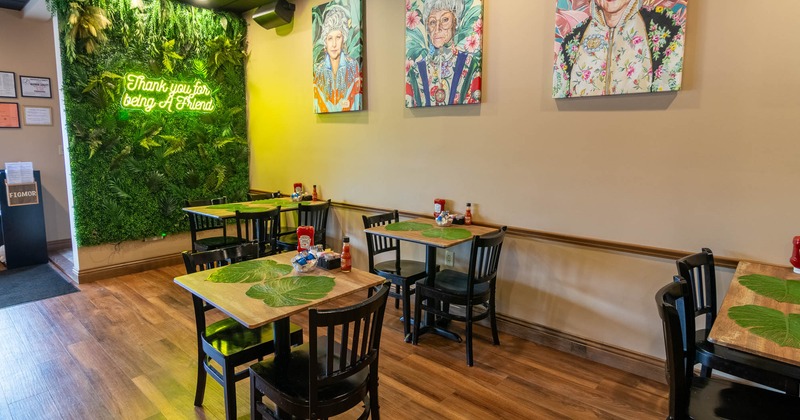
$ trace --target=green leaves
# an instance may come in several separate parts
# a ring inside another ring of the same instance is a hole
[[[413,222],[399,222],[397,223],[393,223],[386,225],[386,230],[391,231],[422,231],[430,229],[434,226],[428,224]]]
[[[307,303],[312,300],[323,298],[334,288],[335,282],[333,278],[322,276],[298,276],[282,277],[292,272],[292,266],[278,263],[272,260],[250,260],[226,266],[212,273],[206,281],[218,283],[261,283],[252,287],[245,293],[248,297],[261,300],[267,305],[272,307],[293,306]]]
[[[251,283],[268,281],[277,279],[291,272],[293,268],[289,265],[281,264],[271,260],[249,260],[226,266],[212,273],[207,279],[207,281],[218,283]]]
[[[447,240],[453,240],[466,239],[471,237],[473,235],[466,229],[447,227],[441,228],[433,228],[423,231],[421,235],[432,238],[441,238]]]
[[[769,276],[757,274],[752,274],[739,277],[740,284],[757,293],[763,296],[768,297],[780,302],[785,302],[800,305],[800,281],[792,280],[786,280]]]
[[[246,293],[249,297],[262,300],[267,305],[273,307],[294,306],[307,303],[312,300],[323,298],[332,290],[335,285],[334,279],[330,277],[320,276],[290,276],[267,282],[251,287]]]
[[[785,314],[777,310],[755,305],[746,305],[742,306],[736,306],[729,309],[728,316],[740,326],[744,328],[748,328],[750,332],[774,342],[781,346],[786,347],[800,348],[800,314]]]

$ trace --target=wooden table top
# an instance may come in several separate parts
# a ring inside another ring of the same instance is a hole
[[[729,317],[730,308],[745,305],[756,305],[777,310],[785,314],[800,314],[800,305],[775,300],[757,293],[741,284],[740,277],[751,274],[758,274],[770,276],[792,281],[800,280],[800,275],[793,273],[792,268],[743,261],[738,264],[734,277],[709,335],[709,341],[739,350],[778,360],[787,363],[800,366],[800,349],[792,347],[784,347],[773,341],[757,335],[748,329],[739,325]]]
[[[473,236],[477,236],[499,231],[495,228],[473,225],[452,225],[451,228],[458,228],[466,230],[472,234],[466,238],[456,239],[434,238],[423,235],[422,231],[397,231],[387,230],[385,225],[365,229],[365,232],[373,233],[378,235],[417,243],[440,248],[447,248],[471,240]],[[413,223],[430,224],[433,229],[443,229],[437,226],[434,219],[422,218],[406,221]]]
[[[281,206],[281,211],[285,211],[296,210],[298,206],[298,202],[294,202],[289,198],[274,198],[270,199],[243,202],[220,204],[205,206],[199,206],[182,208],[182,210],[188,212],[220,219],[227,219],[235,217],[235,211],[230,208],[235,206],[244,208],[250,210],[269,210],[274,208],[279,205]],[[319,205],[327,203],[327,201],[303,201],[303,205]],[[229,209],[224,207],[229,205]]]
[[[286,276],[300,275],[333,277],[335,284],[332,290],[322,298],[311,300],[307,303],[295,306],[273,307],[266,305],[262,300],[248,297],[246,293],[250,288],[260,283],[216,283],[205,280],[213,273],[223,268],[210,269],[174,278],[174,282],[190,292],[206,301],[247,327],[252,329],[303,311],[331,300],[373,287],[382,284],[386,280],[379,276],[353,268],[351,272],[345,274],[339,269],[328,270],[317,268],[305,273],[298,273],[294,271]],[[281,264],[291,264],[291,259],[296,253],[290,252],[263,258],[261,260],[273,260]]]

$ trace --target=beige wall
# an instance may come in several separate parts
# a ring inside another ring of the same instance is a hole
[[[298,1],[293,27],[267,31],[252,23],[249,37],[251,53],[248,75],[252,187],[288,191],[293,183],[318,184],[323,198],[418,212],[432,211],[434,197],[446,198],[450,209],[462,211],[467,201],[474,203],[476,221],[695,252],[705,245],[721,255],[787,264],[793,234],[800,234],[796,215],[800,200],[793,187],[798,176],[796,120],[800,106],[800,82],[792,69],[800,68],[799,44],[792,30],[800,4],[783,0],[770,7],[749,7],[722,0],[690,1],[683,90],[677,93],[564,100],[551,99],[554,1],[503,0],[485,3],[483,105],[411,110],[404,108],[404,1],[366,1],[366,112],[318,116],[312,110],[311,7],[324,1]],[[502,258],[499,311],[503,313],[584,337],[655,355],[664,354],[652,294],[673,275],[675,262],[511,238]],[[360,237],[358,213],[338,210],[335,218],[352,237]],[[357,241],[356,267],[364,267],[363,244]],[[720,271],[722,295],[732,272]]]
[[[22,12],[0,9],[0,71],[10,71],[16,73],[17,98],[0,98],[0,101],[19,103],[23,124],[21,129],[0,129],[0,165],[14,161],[32,161],[35,169],[41,170],[43,202],[45,217],[47,241],[52,241],[69,239],[71,235],[68,210],[67,191],[64,159],[62,142],[58,84],[56,76],[56,61],[52,22],[22,18]],[[53,97],[49,99],[21,97],[19,89],[19,75],[50,78]],[[24,106],[48,107],[52,108],[53,126],[24,126]]]

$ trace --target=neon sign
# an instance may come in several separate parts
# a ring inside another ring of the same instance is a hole
[[[121,99],[121,106],[125,108],[142,110],[148,114],[156,108],[170,113],[179,112],[212,112],[216,107],[210,90],[206,84],[198,80],[191,82],[183,82],[160,79],[149,79],[142,74],[130,73],[125,75],[125,91]]]

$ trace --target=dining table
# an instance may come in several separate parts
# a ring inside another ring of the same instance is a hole
[[[350,272],[343,272],[339,269],[327,270],[316,266],[305,272],[298,272],[290,263],[296,253],[290,252],[237,263],[176,277],[174,282],[199,298],[223,312],[247,328],[254,329],[273,322],[276,358],[288,357],[290,350],[290,316],[339,298],[372,288],[384,283],[385,279],[374,274],[353,268]]]
[[[789,267],[746,261],[740,261],[707,339],[712,343],[793,366],[800,366],[800,276]],[[797,382],[800,378],[787,375],[787,379]],[[794,373],[798,369],[786,369]]]
[[[417,218],[411,220],[366,228],[365,232],[394,239],[420,244],[426,246],[426,256],[425,261],[427,278],[426,282],[431,286],[435,284],[435,279],[437,263],[437,250],[449,248],[470,241],[475,237],[498,231],[498,228],[475,225],[461,225],[439,226],[434,219],[424,218]],[[420,335],[430,332],[437,334],[455,341],[461,341],[460,336],[448,330],[442,325],[436,323],[432,314],[427,313],[424,324],[420,326]],[[411,334],[405,338],[405,342],[411,342]]]
[[[260,212],[270,210],[280,206],[281,213],[284,213],[297,210],[300,203],[307,205],[322,205],[327,204],[327,201],[318,200],[316,201],[294,201],[288,197],[280,197],[267,199],[242,202],[227,203],[187,207],[181,209],[185,212],[220,220],[225,221],[236,217],[236,211],[243,212]],[[285,219],[280,223],[287,226],[281,229],[281,235],[292,231],[297,224],[297,215],[295,212],[295,218],[292,225],[288,220],[290,219]],[[222,223],[223,236],[227,237],[227,223]]]

